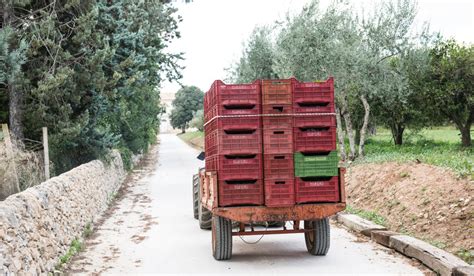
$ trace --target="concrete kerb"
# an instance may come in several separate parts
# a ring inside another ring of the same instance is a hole
[[[465,275],[474,275],[474,266],[468,264],[459,258],[450,253],[415,238],[397,233],[392,231],[388,231],[384,226],[378,225],[353,214],[340,213],[336,216],[337,221],[350,229],[370,237],[374,241],[380,244],[393,249],[408,257],[414,258],[420,261],[429,268],[443,276],[448,275],[464,276]]]
[[[364,219],[356,215],[352,214],[347,214],[341,213],[337,215],[337,221],[341,223],[350,229],[363,234],[366,236],[371,237],[371,232],[377,230],[388,230],[383,226],[379,225],[372,222]]]

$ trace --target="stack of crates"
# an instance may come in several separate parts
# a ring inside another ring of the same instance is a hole
[[[283,207],[306,203],[340,202],[338,170],[338,158],[336,150],[336,125],[334,99],[334,83],[332,78],[322,82],[301,82],[293,78],[277,80],[262,80],[249,84],[228,85],[220,81],[215,81],[205,96],[204,103],[206,171],[217,171],[218,183],[218,206],[264,205],[270,207]]]
[[[295,182],[295,203],[323,202],[336,202],[340,201],[338,171],[338,158],[336,148],[336,120],[334,115],[326,115],[335,112],[334,101],[334,83],[332,77],[324,82],[305,83],[294,80],[293,91],[293,106],[294,114],[293,121]]]
[[[214,82],[205,96],[204,103],[205,136],[206,170],[218,172],[218,192],[219,206],[254,205],[263,205],[263,173],[261,121],[261,94],[259,81],[250,84],[228,85],[219,80]]]
[[[262,93],[263,129],[264,175],[265,197],[265,205],[271,207],[290,206],[295,205],[293,146],[293,125],[291,113],[293,113],[292,98],[292,79],[285,80],[262,80]]]

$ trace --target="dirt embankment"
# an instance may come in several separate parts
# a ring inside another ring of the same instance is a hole
[[[346,193],[348,197],[348,203],[354,208],[375,212],[386,219],[386,226],[392,230],[408,234],[424,240],[462,257],[466,260],[472,262],[472,253],[474,249],[474,181],[467,179],[459,179],[451,170],[425,164],[388,162],[380,164],[363,164],[351,167],[346,176]]]

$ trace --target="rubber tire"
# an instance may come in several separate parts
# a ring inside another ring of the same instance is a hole
[[[206,230],[210,230],[212,227],[212,214],[207,208],[203,207],[201,203],[199,203],[199,209],[198,207],[199,215],[199,224],[200,228]]]
[[[206,230],[210,230],[212,226],[212,214],[208,209],[203,206],[201,200],[200,201],[201,196],[200,191],[201,193],[200,181],[198,181],[198,219],[200,228]]]
[[[199,219],[199,209],[198,211],[199,205],[199,180],[200,182],[199,175],[197,174],[195,175],[193,175],[193,214],[195,219]]]
[[[217,260],[227,260],[231,259],[232,253],[232,221],[228,219],[218,216],[213,216],[212,221],[212,247],[213,257]]]
[[[330,224],[328,218],[321,219],[312,221],[304,221],[304,228],[313,230],[305,233],[305,240],[307,249],[310,254],[315,255],[326,255],[329,250],[330,246]]]

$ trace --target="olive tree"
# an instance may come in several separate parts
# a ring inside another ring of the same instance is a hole
[[[440,41],[430,52],[429,68],[423,80],[420,84],[422,90],[426,96],[427,104],[431,105],[437,109],[441,114],[452,121],[461,132],[461,142],[464,147],[469,147],[472,145],[471,134],[471,127],[474,120],[474,95],[473,91],[474,83],[474,45],[465,45],[459,44],[452,40]]]
[[[271,29],[268,27],[262,26],[264,27],[256,27],[251,34],[247,42],[243,46],[242,54],[239,60],[228,69],[228,80],[237,83],[248,83],[258,79],[270,79],[278,77],[273,70],[274,58],[274,53],[273,44],[271,38]]]

